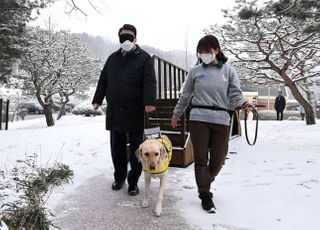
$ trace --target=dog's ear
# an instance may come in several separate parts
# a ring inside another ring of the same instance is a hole
[[[160,157],[162,160],[163,162],[165,160],[168,154],[164,146],[161,144],[160,151]]]
[[[140,145],[139,147],[135,152],[135,154],[138,160],[138,162],[140,162],[142,157],[142,150]]]

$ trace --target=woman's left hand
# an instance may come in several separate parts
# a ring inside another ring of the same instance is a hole
[[[243,110],[247,113],[252,112],[250,111],[254,110],[254,105],[252,103],[248,102],[247,102],[243,104],[241,108]]]

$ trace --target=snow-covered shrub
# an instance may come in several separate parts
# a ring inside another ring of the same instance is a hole
[[[31,230],[36,229],[49,230],[49,226],[54,226],[50,220],[48,215],[52,215],[45,206],[46,201],[56,186],[60,186],[65,183],[69,183],[73,176],[73,171],[69,169],[69,166],[57,162],[51,167],[41,167],[36,164],[37,155],[35,154],[31,156],[27,156],[27,160],[19,160],[16,167],[8,171],[0,171],[0,181],[1,195],[0,200],[3,204],[0,208],[0,220],[3,225],[5,224],[9,229],[18,229]]]
[[[99,108],[97,111],[93,110],[93,105],[89,102],[84,102],[76,106],[72,109],[72,113],[76,115],[82,115],[89,116],[93,115],[94,116],[98,115],[102,115],[102,110]]]

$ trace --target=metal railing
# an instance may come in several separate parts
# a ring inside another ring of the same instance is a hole
[[[183,83],[184,82],[188,72],[184,69],[173,64],[155,55],[152,56],[152,57],[154,64],[156,74],[157,82],[157,99],[175,99],[179,98],[179,93]]]
[[[0,99],[0,130],[2,130],[4,128],[6,130],[8,129],[9,113],[9,100],[4,101],[3,99]]]

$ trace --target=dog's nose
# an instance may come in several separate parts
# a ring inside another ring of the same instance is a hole
[[[150,170],[155,170],[155,166],[150,166]]]

